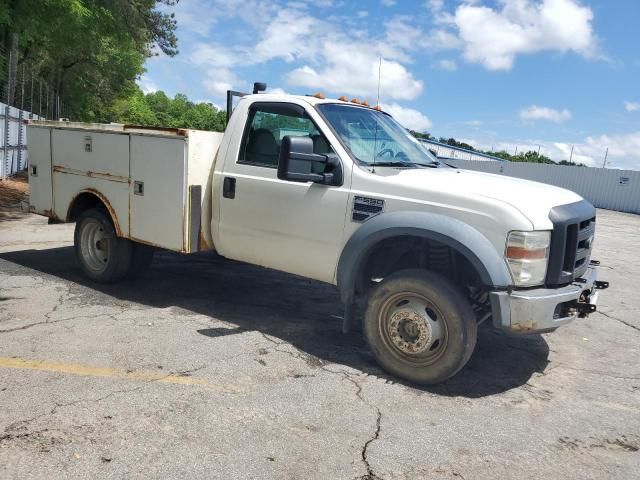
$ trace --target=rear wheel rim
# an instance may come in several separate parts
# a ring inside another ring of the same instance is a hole
[[[402,292],[391,295],[384,301],[379,311],[378,320],[378,333],[385,347],[400,361],[414,367],[423,367],[433,364],[442,357],[447,347],[449,335],[446,319],[439,308],[430,300],[423,295],[411,292]]]
[[[94,219],[86,219],[82,225],[80,233],[80,248],[82,257],[87,268],[93,272],[97,273],[101,273],[105,271],[108,264],[110,252],[110,243],[103,226],[100,222]]]

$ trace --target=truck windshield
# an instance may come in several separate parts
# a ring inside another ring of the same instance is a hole
[[[321,104],[316,106],[334,130],[343,145],[357,162],[363,165],[417,167],[437,167],[440,163],[429,151],[404,128],[390,116],[377,110],[342,104]]]

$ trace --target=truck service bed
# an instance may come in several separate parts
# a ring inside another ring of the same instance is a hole
[[[211,238],[201,226],[209,220],[211,207],[205,200],[206,187],[223,134],[189,129],[150,128],[115,124],[107,125],[50,121],[29,121],[29,138],[31,154],[29,173],[32,194],[29,208],[31,212],[45,215],[56,221],[69,221],[73,212],[68,211],[75,197],[85,192],[100,196],[107,207],[119,236],[147,244],[184,253],[212,249]]]

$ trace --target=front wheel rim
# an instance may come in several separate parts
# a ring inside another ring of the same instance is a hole
[[[87,268],[93,272],[97,273],[101,273],[105,271],[108,265],[110,250],[110,243],[103,226],[99,221],[92,219],[86,219],[81,226],[80,237],[80,248],[82,257]]]
[[[378,332],[385,346],[397,359],[414,367],[421,367],[431,365],[440,359],[447,347],[449,335],[447,323],[445,317],[437,306],[433,302],[423,295],[411,292],[402,292],[390,296],[383,303],[379,311],[378,320]]]

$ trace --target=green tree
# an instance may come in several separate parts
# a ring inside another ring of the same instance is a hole
[[[430,133],[426,132],[418,132],[413,130],[409,130],[410,133],[415,137],[420,139],[429,140],[435,140],[435,139]]]
[[[123,101],[120,101],[121,108],[114,119],[121,123],[137,125],[152,126],[161,126],[161,123],[155,113],[147,102],[144,93],[138,89],[127,99]]]
[[[185,94],[177,94],[173,99],[168,97],[162,90],[145,95],[137,86],[128,97],[117,100],[109,113],[109,121],[145,126],[183,128],[189,128],[214,131],[224,131],[226,124],[226,112],[217,109],[211,104],[190,102]]]
[[[0,0],[0,50],[7,52],[4,59],[10,68],[28,68],[35,78],[46,82],[61,101],[69,106],[74,117],[81,120],[104,120],[116,99],[131,93],[136,79],[144,70],[143,65],[146,58],[161,52],[171,56],[177,54],[176,22],[173,15],[160,10],[159,6],[174,6],[177,0]]]
[[[423,138],[435,141],[455,147],[482,153],[505,160],[515,162],[521,162],[566,165],[571,166],[587,166],[581,163],[570,162],[565,160],[558,162],[553,161],[552,159],[535,151],[522,152],[516,155],[513,155],[505,151],[485,151],[479,150],[466,143],[458,141],[454,138],[449,138],[441,137],[437,138],[426,132],[422,134],[411,130],[409,132],[417,138]]]

